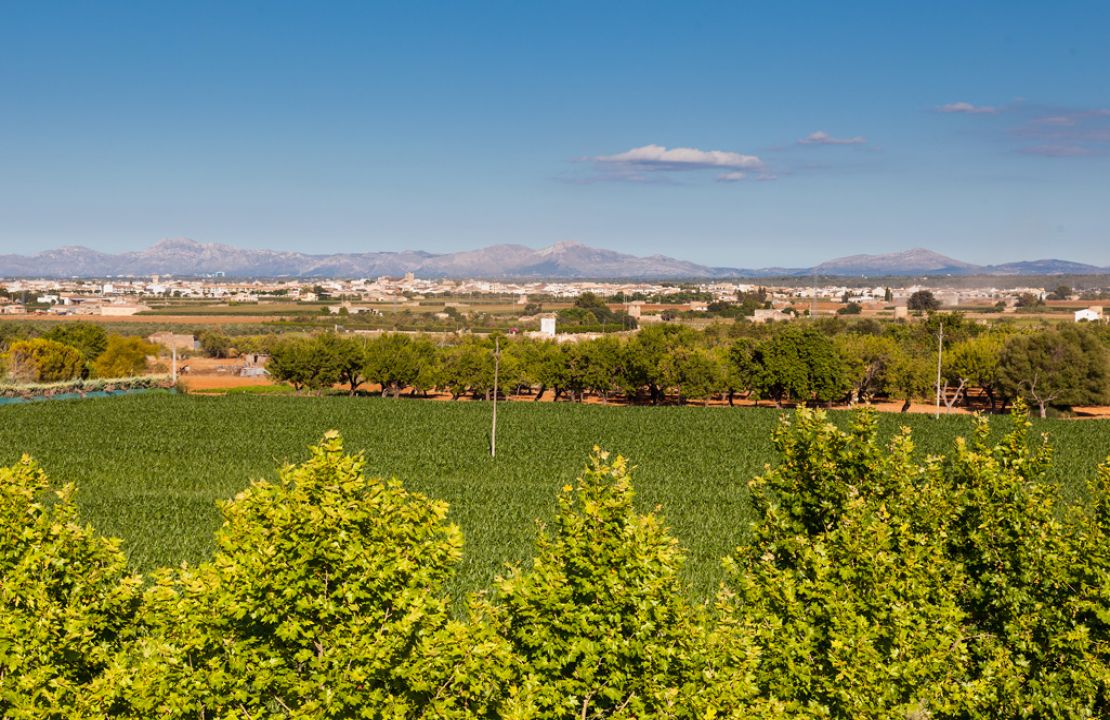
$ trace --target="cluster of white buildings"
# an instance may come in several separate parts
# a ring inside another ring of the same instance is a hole
[[[918,290],[930,290],[944,307],[1003,304],[1011,309],[1023,295],[1046,298],[1045,288],[958,288],[918,285],[899,288],[807,284],[807,278],[798,278],[797,284],[768,286],[751,282],[707,282],[694,284],[669,282],[525,281],[418,279],[410,272],[402,277],[309,280],[303,279],[237,280],[222,278],[180,278],[156,275],[142,278],[115,278],[99,281],[79,279],[0,280],[11,298],[0,298],[0,315],[25,314],[28,304],[52,313],[126,316],[149,309],[149,303],[174,298],[245,304],[264,302],[330,302],[329,311],[341,314],[379,312],[373,304],[418,305],[421,299],[434,296],[496,295],[516,297],[520,305],[537,296],[570,300],[589,292],[606,297],[617,295],[658,299],[693,291],[716,300],[731,301],[762,286],[773,306],[760,313],[757,321],[788,319],[782,310],[789,306],[802,307],[817,300],[844,300],[866,306],[904,308],[909,297]],[[1104,321],[1103,308],[1096,306],[1075,311],[1075,320]],[[704,310],[708,301],[690,303],[682,309]]]

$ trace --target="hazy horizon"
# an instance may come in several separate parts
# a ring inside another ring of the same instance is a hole
[[[1076,2],[1042,5],[932,3],[912,7],[873,2],[839,6],[808,2],[754,8],[703,3],[532,4],[194,3],[173,6],[108,3],[10,6],[0,27],[0,168],[0,253],[28,254],[74,244],[112,253],[144,249],[162,237],[240,247],[322,253],[422,250],[441,254],[512,242],[538,249],[564,240],[636,255],[661,254],[714,267],[799,267],[846,255],[894,252],[921,247],[976,265],[1051,257],[1110,267],[1110,47],[1104,42],[1110,6]]]

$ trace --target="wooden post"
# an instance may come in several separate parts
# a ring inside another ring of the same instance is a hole
[[[497,402],[499,375],[499,359],[500,355],[499,346],[499,338],[495,338],[495,350],[494,354],[495,366],[493,389],[492,424],[490,446],[491,458],[496,456],[497,406]]]
[[[939,420],[940,411],[941,397],[942,354],[943,356],[943,321],[941,321],[939,326],[938,343],[937,377],[936,384],[936,416]]]

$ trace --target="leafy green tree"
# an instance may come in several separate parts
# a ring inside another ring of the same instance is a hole
[[[719,363],[717,355],[704,348],[696,348],[678,347],[665,355],[661,364],[661,370],[665,385],[677,391],[679,402],[683,403],[690,399],[704,400],[707,405],[710,397],[720,391],[723,384],[723,369]]]
[[[948,539],[951,562],[964,569],[967,578],[960,597],[967,618],[964,636],[969,639],[975,717],[1103,717],[1110,709],[1110,654],[1107,650],[1110,604],[1103,588],[1110,579],[1106,574],[1108,552],[1097,519],[1106,502],[1106,467],[1091,488],[1091,508],[1070,508],[1061,497],[1057,486],[1045,477],[1052,456],[1045,441],[1031,442],[1030,423],[1020,400],[1015,406],[1011,430],[995,445],[989,444],[990,427],[981,419],[972,440],[958,442],[932,480],[956,509],[943,531]]]
[[[979,387],[988,397],[992,413],[996,408],[997,401],[1002,380],[1000,372],[1000,362],[1005,344],[1005,337],[999,333],[988,333],[957,343],[950,347],[944,357],[944,374],[951,381],[965,380],[970,386]]]
[[[1110,395],[1110,362],[1107,349],[1094,333],[1072,325],[1011,337],[1006,343],[1000,359],[999,375],[1002,383],[1011,395],[1023,398],[1038,407],[1040,416],[1045,418],[1048,407],[1105,403]]]
[[[757,369],[754,363],[755,340],[746,337],[737,339],[726,345],[717,346],[714,350],[718,355],[718,362],[721,369],[721,377],[722,387],[726,394],[730,406],[734,405],[734,399],[737,394],[751,391],[755,373]]]
[[[899,348],[891,337],[877,335],[844,334],[836,337],[835,342],[844,364],[844,370],[846,377],[851,384],[853,398],[870,403],[874,397],[886,389],[890,370],[898,355]]]
[[[754,350],[753,361],[757,368],[752,386],[759,396],[772,398],[779,408],[784,400],[828,402],[842,395],[846,388],[841,362],[835,346],[827,336],[813,328],[788,325],[778,330],[768,339],[758,344]]]
[[[228,335],[218,330],[212,329],[207,329],[198,333],[198,340],[205,356],[212,358],[226,358],[230,356],[232,348],[232,340]]]
[[[596,451],[576,483],[563,487],[552,532],[540,531],[535,558],[529,569],[517,569],[497,581],[496,607],[504,634],[516,657],[517,677],[514,684],[538,717],[680,717],[704,686],[700,659],[701,631],[680,582],[681,556],[677,543],[656,516],[637,514],[633,508],[630,470],[624,459]]]
[[[940,302],[930,290],[919,290],[912,293],[907,302],[907,306],[909,310],[917,312],[930,312],[938,310],[941,306]]]
[[[130,636],[139,598],[141,579],[128,575],[118,540],[101,537],[79,522],[74,486],[68,485],[51,493],[47,475],[25,455],[16,465],[0,469],[0,716],[14,720],[58,719],[93,716],[100,699],[92,688]]]
[[[110,335],[106,349],[91,366],[93,376],[99,378],[121,378],[142,375],[147,372],[147,356],[156,356],[161,348],[138,337]]]
[[[648,387],[652,404],[662,401],[665,382],[661,369],[663,358],[677,347],[693,347],[697,342],[697,334],[691,329],[685,326],[664,324],[648,326],[640,330],[628,344],[628,358],[629,382],[634,387]]]
[[[266,717],[345,718],[486,717],[500,696],[496,668],[508,668],[508,646],[487,629],[450,621],[444,584],[461,556],[461,533],[446,520],[447,504],[405,490],[397,481],[366,477],[363,457],[345,454],[338,434],[332,430],[301,465],[283,468],[276,482],[258,481],[220,508],[225,522],[216,535],[216,553],[210,563],[159,574],[144,598],[144,635],[107,680],[120,716],[141,718]]]
[[[792,420],[786,418],[774,438],[783,462],[749,484],[758,518],[752,542],[740,547],[728,562],[730,586],[720,600],[736,633],[755,633],[760,661],[756,674],[762,693],[824,717],[865,718],[959,716],[968,703],[965,669],[969,655],[957,590],[965,580],[958,564],[947,562],[944,526],[949,506],[941,489],[929,482],[929,471],[912,460],[913,444],[905,433],[886,446],[878,442],[876,415],[861,412],[848,432],[835,428],[823,413],[801,409]]]
[[[438,349],[435,343],[427,337],[418,337],[413,340],[412,352],[415,357],[418,371],[415,377],[411,382],[413,393],[418,392],[426,394],[438,384],[440,375]]]
[[[897,353],[892,358],[887,372],[886,381],[887,392],[890,396],[903,399],[901,412],[905,413],[909,410],[914,400],[923,398],[935,391],[935,364],[928,354],[899,346]]]
[[[613,393],[623,394],[634,394],[635,388],[631,383],[627,366],[628,356],[625,343],[613,337],[603,337],[577,344],[577,351],[584,362],[582,384],[584,389],[591,391],[607,402]]]
[[[43,336],[46,340],[50,340],[73,347],[80,351],[88,362],[94,362],[108,347],[108,334],[103,327],[94,323],[80,321],[76,322],[59,323]]]
[[[67,381],[81,377],[85,368],[85,359],[77,348],[42,338],[13,342],[7,353],[8,374],[17,382],[44,383]]]
[[[323,333],[314,340],[320,356],[330,358],[334,365],[338,382],[349,387],[349,396],[353,397],[363,382],[368,350],[366,341],[359,337],[334,333]]]
[[[560,383],[562,378],[561,355],[558,344],[550,340],[526,340],[514,344],[514,352],[517,356],[520,370],[519,382],[537,389],[533,400],[539,401],[549,388],[553,389],[557,399],[561,391]]]
[[[453,399],[457,399],[464,394],[469,392],[478,395],[483,395],[488,400],[492,391],[494,366],[493,347],[482,341],[468,337],[463,342],[443,348],[440,354],[440,382],[451,394]]]
[[[322,346],[312,338],[297,336],[281,337],[272,345],[267,369],[276,380],[290,383],[298,393],[305,388],[320,391],[329,388],[339,381],[340,372],[338,365],[328,351],[326,344]]]

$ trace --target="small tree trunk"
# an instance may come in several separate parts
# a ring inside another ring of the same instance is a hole
[[[904,401],[904,403],[900,411],[902,413],[907,413],[911,406],[911,398],[907,397]]]

